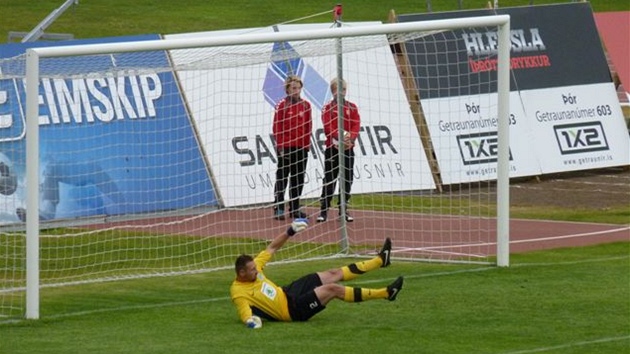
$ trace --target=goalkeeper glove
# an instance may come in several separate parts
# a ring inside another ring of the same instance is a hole
[[[287,235],[290,237],[294,236],[295,234],[304,230],[308,227],[308,219],[304,218],[298,218],[293,221],[291,225],[287,230]]]
[[[253,315],[255,316],[251,316],[246,322],[247,327],[251,329],[258,329],[262,327],[262,321],[260,317]]]

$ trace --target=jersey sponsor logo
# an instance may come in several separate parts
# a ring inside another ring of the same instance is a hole
[[[276,298],[277,294],[277,292],[275,288],[271,285],[269,283],[263,282],[262,284],[261,291],[266,297],[272,300],[273,300]]]

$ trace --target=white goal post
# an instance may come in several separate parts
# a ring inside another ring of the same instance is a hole
[[[277,32],[212,36],[169,37],[159,40],[32,48],[26,50],[26,185],[26,211],[41,211],[40,130],[41,80],[48,75],[59,77],[62,73],[50,73],[51,67],[43,64],[45,60],[68,57],[108,55],[119,53],[169,51],[180,83],[176,85],[188,101],[185,105],[194,117],[192,125],[201,145],[202,155],[211,162],[207,172],[215,190],[220,209],[237,213],[243,210],[255,210],[261,221],[242,220],[239,215],[222,217],[213,221],[218,225],[231,222],[236,225],[229,231],[216,232],[218,237],[250,237],[249,233],[241,231],[240,226],[258,221],[262,226],[271,219],[270,202],[239,194],[246,192],[236,187],[224,187],[223,177],[227,181],[240,178],[230,165],[212,167],[220,160],[214,155],[214,148],[221,149],[226,146],[215,146],[209,135],[214,130],[224,129],[217,123],[211,126],[200,122],[198,114],[210,116],[225,104],[220,101],[221,97],[239,95],[233,92],[249,84],[234,84],[240,74],[236,73],[222,79],[220,72],[203,78],[199,74],[200,70],[215,70],[213,60],[223,60],[223,56],[231,56],[226,62],[238,58],[246,62],[252,45],[279,43],[293,43],[303,57],[311,41],[340,39],[344,41],[343,50],[350,52],[374,47],[375,43],[387,38],[397,38],[402,42],[419,34],[467,28],[496,28],[498,46],[490,50],[497,60],[496,83],[496,92],[492,93],[492,109],[496,109],[498,142],[496,165],[496,188],[493,192],[483,191],[484,196],[469,198],[488,200],[490,196],[497,198],[488,204],[496,204],[496,210],[489,214],[478,214],[476,206],[464,205],[460,198],[444,202],[439,209],[449,214],[442,206],[457,204],[456,209],[468,209],[475,220],[481,219],[482,224],[490,220],[497,229],[488,231],[485,226],[478,226],[497,238],[493,240],[473,235],[475,248],[495,243],[496,247],[496,265],[509,266],[509,123],[507,119],[509,115],[510,65],[510,20],[508,15],[492,16],[418,22],[367,25],[363,26],[317,29],[306,31],[281,31]],[[426,244],[418,245],[404,235],[413,234],[408,226],[400,226],[404,222],[425,219],[442,224],[456,224],[462,228],[468,223],[439,216],[431,216],[425,208],[405,208],[401,197],[422,195],[422,191],[416,191],[403,185],[389,187],[385,184],[379,185],[372,181],[371,186],[366,187],[369,177],[360,176],[355,182],[353,189],[353,203],[359,199],[362,207],[352,205],[352,211],[357,213],[368,204],[367,200],[382,198],[369,217],[374,223],[363,225],[364,229],[350,231],[360,233],[370,229],[378,229],[384,234],[391,232],[396,252],[396,238],[400,237],[398,252],[393,254],[403,259],[425,259],[417,254],[440,248],[440,242],[450,242],[451,255],[467,254],[475,251],[463,250],[464,246],[452,240],[448,241],[443,233]],[[314,230],[309,230],[304,239],[290,251],[296,253],[285,257],[287,261],[304,259],[296,254],[306,253],[308,258],[336,255],[339,251],[313,252],[307,245],[327,245],[339,243],[337,236],[351,228],[345,222],[329,221],[325,224],[315,224],[315,217],[319,207],[318,200],[321,184],[311,181],[304,191],[304,207],[308,208]],[[40,236],[43,220],[37,212],[27,212],[26,220],[26,319],[37,319],[40,315]],[[384,116],[386,111],[395,109],[393,100],[388,104],[383,96],[379,113],[368,103],[368,99],[361,100],[359,93],[384,84],[389,73],[375,73],[373,78],[360,82],[348,80],[348,99],[359,101],[359,109],[368,123],[371,116]],[[377,151],[379,141],[383,147],[388,143],[382,126],[375,123],[362,131],[367,149]],[[194,269],[183,269],[167,270],[165,274],[203,271],[209,269],[224,269],[236,255],[226,250],[225,261],[208,264]],[[255,149],[245,148],[246,137],[231,139],[232,148],[244,157],[252,157],[251,165],[260,165]],[[247,102],[229,102],[239,117],[261,115],[261,111],[247,106]],[[130,86],[134,90],[155,91],[153,78],[149,68],[147,76]],[[181,221],[177,218],[155,221],[159,226],[157,233],[168,233],[168,228]],[[377,165],[367,161],[360,172],[380,174],[386,162]],[[286,226],[291,221],[286,221],[269,228],[261,226],[260,230],[268,238]],[[358,242],[355,251],[359,256],[370,247],[360,247],[364,242],[373,247],[379,243],[379,238]],[[217,95],[216,107],[209,108],[199,107],[202,103],[215,97],[194,97],[202,92],[208,95]],[[201,234],[211,232],[205,221],[193,221],[193,229]],[[273,169],[256,174],[260,179],[250,179],[251,184],[259,183],[264,176],[274,176]],[[137,230],[138,224],[125,220],[122,214],[122,228]],[[187,50],[201,53],[199,58],[181,59]],[[335,46],[323,49],[313,49],[312,60],[317,61],[317,52],[335,51]],[[270,126],[271,110],[264,110],[265,120],[260,126]],[[326,84],[338,73],[331,71],[322,75]],[[237,252],[254,252],[249,248],[257,245],[256,241],[249,240],[250,245]],[[60,282],[77,283],[88,281],[83,278],[71,278]],[[223,87],[222,92],[212,93],[206,88],[218,85]],[[397,221],[391,217],[396,212],[405,213],[404,220]],[[219,134],[229,134],[245,126],[234,126]],[[187,210],[189,220],[200,217],[192,210]],[[313,109],[313,121],[320,121],[319,110]],[[424,155],[423,147],[418,145],[415,155]],[[409,183],[416,182],[415,177],[409,173]],[[256,136],[257,142],[264,142],[267,138]],[[104,272],[106,280],[116,278]],[[230,48],[229,53],[221,52],[221,48]],[[141,277],[160,272],[148,273],[137,275]],[[344,79],[353,78],[352,74],[344,75]],[[357,38],[356,47],[353,46],[352,38]],[[214,211],[204,211],[203,215],[210,215]],[[344,71],[353,69],[344,64]],[[429,258],[438,262],[442,257]],[[151,105],[146,103],[145,108],[150,111]],[[392,174],[397,171],[389,165]],[[362,225],[359,219],[353,225]],[[222,245],[216,247],[223,249],[229,246]],[[74,75],[70,67],[68,76]],[[122,275],[123,279],[135,275]],[[129,139],[142,140],[140,136]],[[233,117],[232,124],[239,124]],[[88,72],[79,75],[95,75]],[[319,250],[323,246],[313,246]],[[102,105],[109,104],[103,100]],[[289,61],[295,58],[284,58]],[[201,258],[208,256],[202,253]],[[401,131],[409,130],[403,127]],[[372,141],[372,146],[366,143]]]

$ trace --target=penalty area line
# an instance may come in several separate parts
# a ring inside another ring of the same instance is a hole
[[[604,338],[593,340],[568,343],[560,345],[545,347],[535,348],[527,350],[514,351],[505,353],[503,354],[522,354],[539,353],[569,348],[589,346],[590,345],[602,343],[607,343],[619,341],[630,340],[630,334],[629,336],[615,337]]]
[[[216,302],[230,300],[230,297],[221,297],[217,298],[213,298],[176,302],[168,302],[164,303],[130,306],[124,306],[112,308],[73,312],[64,314],[52,315],[41,318],[45,320],[52,319],[59,319],[76,317],[87,316],[95,314],[125,311],[143,309],[151,309],[169,307],[197,304]],[[17,323],[28,320],[25,319],[11,320],[10,323]]]

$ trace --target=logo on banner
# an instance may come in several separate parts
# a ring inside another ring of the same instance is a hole
[[[25,135],[25,126],[26,126],[22,108],[19,102],[23,102],[23,98],[18,95],[17,84],[18,80],[14,79],[10,79],[8,80],[0,80],[0,142],[14,141],[23,139]]]
[[[317,71],[305,62],[288,42],[275,42],[273,48],[271,59],[272,63],[267,70],[263,88],[265,99],[271,106],[275,107],[278,102],[286,96],[284,85],[285,79],[290,75],[294,75],[300,77],[304,83],[303,92],[312,105],[321,110],[324,105],[330,98],[327,82]]]
[[[553,127],[557,142],[562,155],[580,153],[609,150],[609,146],[605,134],[603,127],[601,122],[589,122],[583,123],[557,125]]]
[[[469,68],[473,73],[497,70],[498,58],[486,58],[474,59],[474,57],[485,56],[494,56],[498,50],[498,32],[494,31],[489,31],[482,33],[463,33],[461,37],[467,51]],[[510,31],[511,47],[511,51],[515,54],[529,54],[537,52],[545,51],[546,47],[541,36],[539,28],[531,28],[527,31],[524,29],[514,29]],[[510,60],[510,66],[512,70],[521,69],[528,69],[544,67],[551,67],[551,62],[549,56],[545,54],[538,55],[529,55],[521,56],[513,55]]]
[[[460,153],[464,165],[472,165],[486,163],[495,163],[498,159],[498,134],[495,132],[483,132],[485,133],[480,133],[460,135],[456,136]],[[512,160],[512,155],[510,150],[509,159]]]

